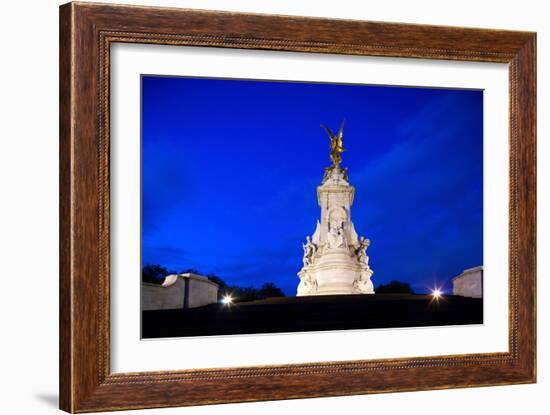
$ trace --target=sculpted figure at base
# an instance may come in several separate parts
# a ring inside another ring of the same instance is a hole
[[[358,258],[359,262],[367,266],[368,268],[368,263],[369,259],[366,253],[367,249],[370,245],[370,239],[365,239],[362,235],[359,240],[359,245],[357,249],[356,250],[356,254]]]
[[[345,247],[345,240],[343,234],[342,229],[338,229],[335,227],[331,227],[327,238],[327,245],[326,245],[328,249],[335,249],[343,247]]]
[[[359,292],[367,294],[374,293],[374,287],[372,282],[370,278],[372,274],[372,270],[363,270],[360,275],[360,279],[355,281],[355,286]]]
[[[317,246],[312,242],[309,236],[306,237],[306,242],[303,246],[304,252],[303,261],[303,265],[306,266],[312,265],[314,258],[314,256],[317,250]]]
[[[297,296],[304,295],[314,295],[317,291],[317,285],[316,280],[306,271],[299,274],[300,280],[297,290]]]
[[[341,161],[341,154],[344,150],[343,143],[343,132],[344,122],[336,135],[328,127],[322,126],[330,137],[330,158],[333,164],[325,169],[321,183],[317,188],[317,194],[320,211],[320,218],[312,237],[306,236],[306,243],[302,245],[304,251],[303,266],[298,275],[300,279],[296,295],[375,294],[371,279],[373,272],[369,265],[367,250],[370,244],[370,240],[363,237],[359,238],[351,221],[351,208],[356,189],[350,184],[347,169],[340,167]]]

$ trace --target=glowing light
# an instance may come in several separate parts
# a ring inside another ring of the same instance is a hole
[[[221,301],[223,305],[231,305],[233,302],[233,297],[230,295],[224,295],[226,296],[222,297]]]
[[[434,299],[439,299],[442,295],[443,294],[441,290],[439,289],[435,289],[433,290],[432,291],[432,295]]]

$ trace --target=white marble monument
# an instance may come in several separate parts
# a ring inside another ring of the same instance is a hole
[[[318,203],[321,209],[320,220],[312,237],[307,236],[304,245],[303,267],[298,274],[300,282],[297,288],[297,296],[347,294],[375,294],[371,278],[373,272],[369,265],[369,258],[366,252],[371,241],[362,237],[358,237],[351,219],[351,208],[353,201],[355,189],[349,182],[346,168],[340,168],[341,154],[344,150],[343,145],[343,122],[337,136],[328,128],[323,126],[329,135],[332,165],[326,168],[322,183],[317,189]]]

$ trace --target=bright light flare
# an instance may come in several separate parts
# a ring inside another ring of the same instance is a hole
[[[221,301],[223,305],[229,305],[233,304],[233,300],[234,301],[232,296],[228,294],[223,297],[222,297]]]
[[[438,299],[442,297],[443,293],[441,290],[436,288],[432,290],[432,297],[437,300]]]

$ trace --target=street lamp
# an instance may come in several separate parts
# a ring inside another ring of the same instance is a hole
[[[223,305],[231,305],[233,302],[233,298],[230,294],[226,294],[226,295],[222,297],[221,301]]]
[[[441,290],[437,288],[432,290],[432,297],[436,300],[438,300],[442,295],[443,294]]]

